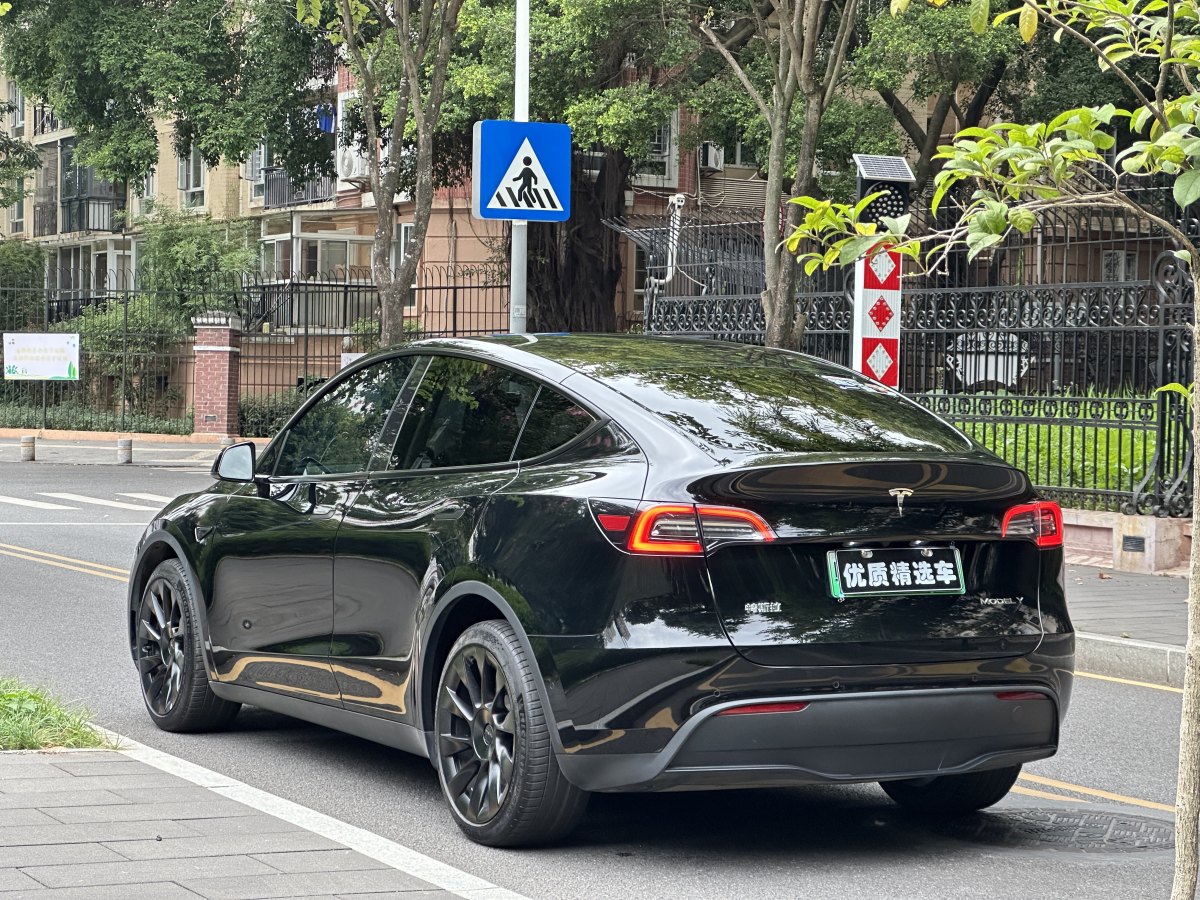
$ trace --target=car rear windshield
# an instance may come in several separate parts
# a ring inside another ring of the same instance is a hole
[[[530,351],[561,362],[607,384],[665,420],[717,457],[730,452],[768,453],[933,451],[963,452],[972,446],[968,438],[923,408],[875,382],[813,357],[773,349],[708,341],[582,336],[540,338]]]
[[[971,447],[966,437],[922,408],[871,381],[840,372],[805,371],[806,366],[750,365],[657,368],[609,376],[604,380],[712,451],[732,451],[773,453],[812,452],[963,451]]]

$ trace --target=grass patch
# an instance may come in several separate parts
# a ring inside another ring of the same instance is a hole
[[[89,713],[79,705],[69,707],[44,691],[27,687],[13,678],[0,678],[0,750],[29,750],[59,748],[100,748],[109,746],[107,740],[89,727]]]

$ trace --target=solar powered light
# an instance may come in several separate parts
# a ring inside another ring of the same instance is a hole
[[[900,156],[889,156],[862,154],[853,154],[857,170],[857,195],[858,199],[880,192],[885,193],[868,204],[859,221],[879,223],[882,217],[897,218],[905,214],[910,203],[911,187],[916,180],[905,158]]]

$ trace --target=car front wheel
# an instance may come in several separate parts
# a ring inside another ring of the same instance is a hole
[[[965,814],[991,806],[1000,801],[1009,792],[1021,771],[1020,765],[1005,768],[955,775],[882,782],[881,787],[898,805],[916,812],[930,814]]]
[[[223,700],[211,692],[204,663],[203,649],[198,621],[199,613],[182,565],[177,559],[161,561],[148,578],[136,615],[135,658],[139,672],[141,691],[147,709],[157,727],[170,732],[200,732],[218,730],[228,725],[241,705]]]
[[[551,744],[546,708],[531,663],[513,628],[504,621],[485,621],[469,627],[452,646],[438,686],[435,721],[437,730],[436,761],[443,792],[459,827],[473,840],[484,845],[509,847],[553,842],[571,831],[585,812],[588,794],[570,784],[560,771]]]

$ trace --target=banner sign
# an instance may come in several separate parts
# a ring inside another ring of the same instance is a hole
[[[79,334],[17,333],[3,333],[2,360],[4,378],[8,380],[79,380]]]
[[[900,302],[901,256],[894,251],[880,250],[855,262],[854,308],[853,313],[852,368],[894,389],[899,387]]]

